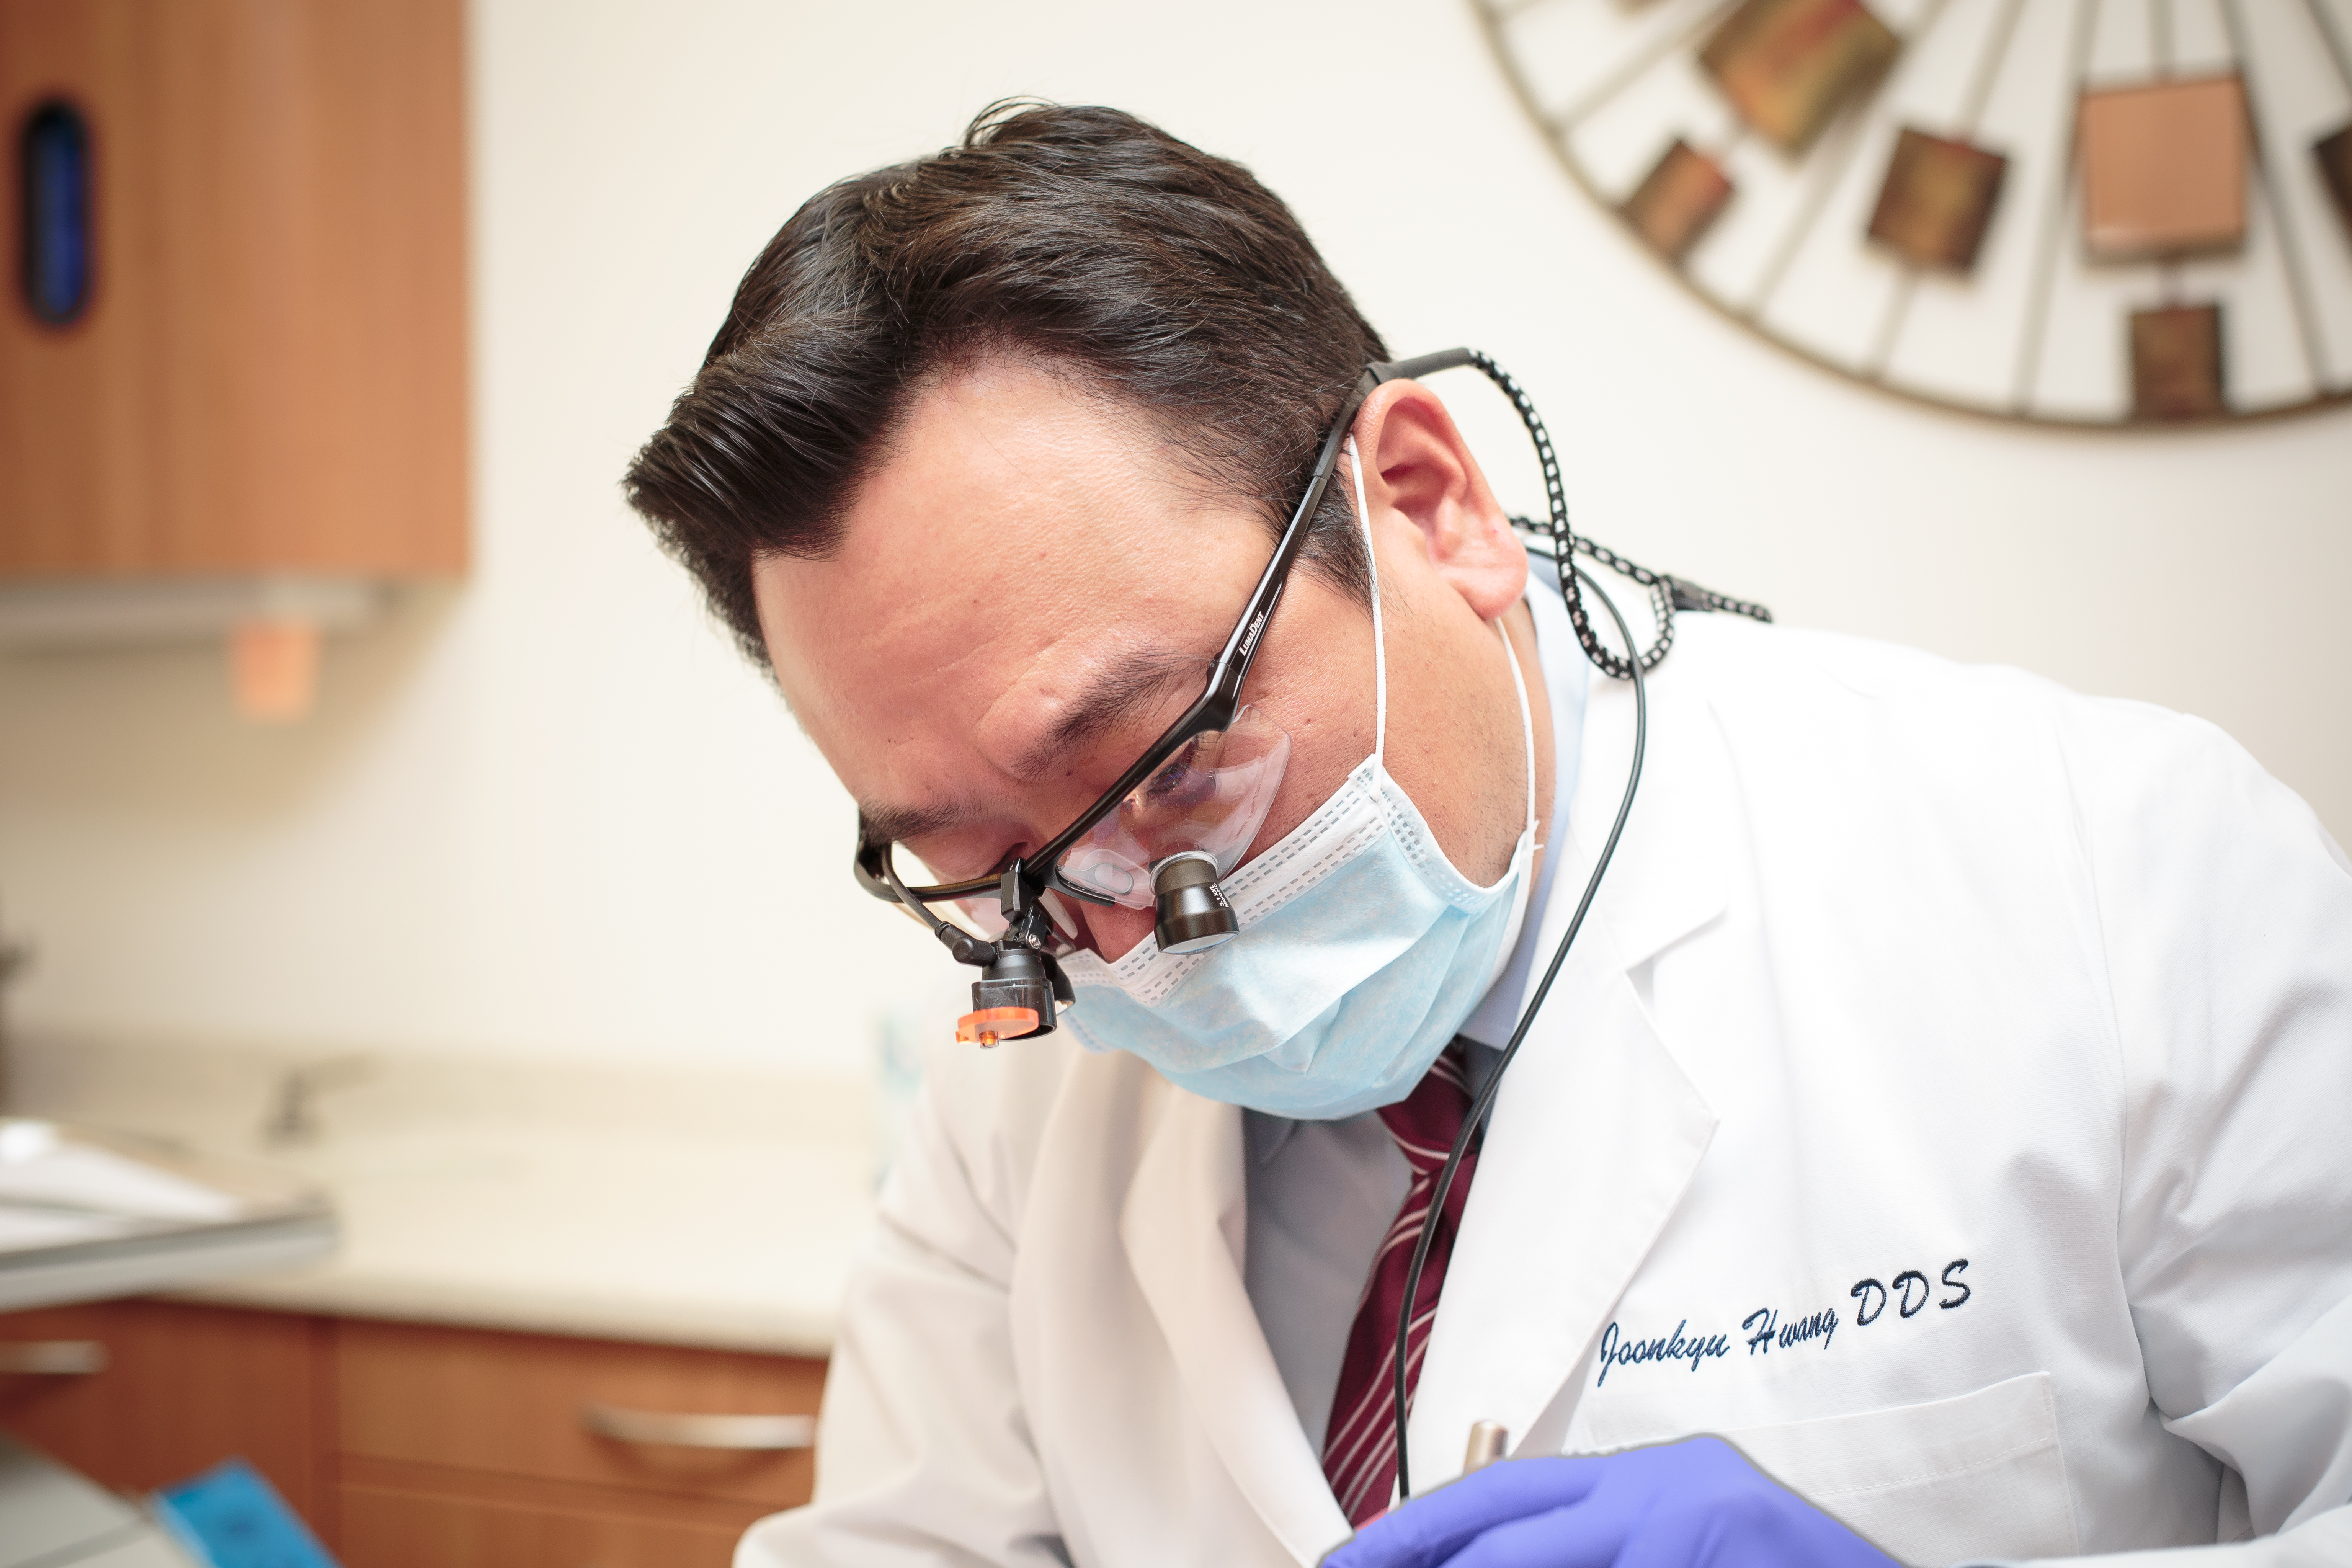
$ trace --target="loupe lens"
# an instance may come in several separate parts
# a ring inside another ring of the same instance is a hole
[[[1234,869],[1265,821],[1286,766],[1290,737],[1253,706],[1243,709],[1227,730],[1196,735],[1121,801],[1117,808],[1061,858],[1057,869],[1066,880],[1128,909],[1153,909],[1158,901],[1152,868],[1176,855],[1198,851],[1213,860],[1220,878]]]
[[[992,942],[1007,929],[999,896],[992,885],[989,891],[965,898],[927,904],[932,915],[955,927]],[[1060,955],[1076,950],[1080,924],[1068,900],[1049,889],[1039,900],[1053,927],[1047,951]],[[903,845],[893,844],[887,852],[901,884],[910,889],[963,879],[949,878]],[[901,903],[898,907],[912,919],[914,913]]]
[[[927,905],[933,915],[952,925],[983,938],[992,940],[1003,931],[1004,923],[997,910],[997,901],[992,894],[987,898],[937,902]],[[892,870],[901,885],[910,890],[951,880],[903,845],[892,843],[886,850]]]

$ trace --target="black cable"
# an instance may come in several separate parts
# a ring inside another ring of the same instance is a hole
[[[1417,376],[1464,364],[1480,371],[1508,398],[1535,447],[1546,490],[1547,520],[1543,524],[1515,517],[1513,522],[1550,538],[1559,555],[1582,554],[1633,580],[1649,593],[1656,631],[1655,641],[1644,650],[1628,640],[1623,658],[1606,647],[1595,634],[1580,599],[1574,576],[1563,574],[1560,589],[1577,639],[1597,668],[1614,679],[1628,679],[1633,663],[1646,671],[1659,665],[1673,646],[1675,611],[1682,608],[1738,614],[1765,622],[1773,620],[1769,607],[1721,595],[1684,579],[1645,569],[1590,538],[1574,533],[1569,516],[1560,466],[1545,426],[1525,389],[1490,355],[1480,350],[1457,349],[1373,368],[1378,376]]]
[[[1641,776],[1646,740],[1646,690],[1643,662],[1638,658],[1627,660],[1636,702],[1636,724],[1631,765],[1622,803],[1576,910],[1542,978],[1495,1068],[1466,1116],[1438,1177],[1407,1274],[1395,1341],[1395,1420],[1397,1487],[1401,1501],[1412,1496],[1407,1453],[1409,1333],[1422,1274],[1438,1226],[1443,1223],[1444,1204],[1466,1149],[1491,1110],[1504,1075],[1514,1059],[1580,931],[1622,834]],[[1563,551],[1559,556],[1564,597],[1570,572],[1583,579],[1613,620],[1628,650],[1637,647],[1625,619],[1597,581]]]
[[[1545,426],[1527,391],[1492,356],[1480,350],[1462,350],[1458,361],[1449,356],[1428,356],[1431,362],[1445,357],[1449,363],[1466,363],[1480,371],[1510,400],[1535,447],[1546,491],[1549,533],[1561,560],[1581,551],[1614,570],[1626,571],[1632,564],[1574,533],[1568,513],[1561,468]],[[1633,670],[1654,668],[1670,651],[1673,640],[1675,606],[1670,586],[1660,575],[1634,568],[1627,573],[1650,592],[1657,631],[1656,641],[1644,650],[1628,636],[1622,658],[1601,642],[1591,625],[1576,583],[1578,574],[1561,573],[1559,586],[1577,640],[1597,669],[1616,679],[1628,679]]]

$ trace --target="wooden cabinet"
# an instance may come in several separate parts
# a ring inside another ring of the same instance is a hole
[[[638,1411],[720,1414],[814,1413],[822,1385],[822,1363],[694,1350],[352,1321],[338,1330],[337,1448],[342,1455],[391,1466],[436,1466],[631,1491],[676,1491],[758,1504],[767,1511],[806,1495],[814,1479],[808,1450],[735,1451],[627,1444],[593,1435],[582,1417],[591,1402]]]
[[[247,574],[446,576],[465,565],[467,462],[462,0],[0,0],[0,128],[6,132],[7,302],[0,308],[0,578]],[[72,320],[46,321],[20,275],[29,235],[27,149],[43,109],[57,106],[87,128],[88,302]]]
[[[89,1373],[0,1374],[0,1426],[107,1485],[143,1491],[186,1478],[232,1454],[243,1454],[305,1516],[316,1520],[326,1495],[325,1455],[317,1435],[332,1390],[331,1325],[313,1318],[144,1300],[131,1300],[0,1315],[0,1347],[78,1341],[103,1346],[104,1370]]]
[[[351,1568],[724,1568],[743,1529],[761,1515],[806,1500],[814,1479],[808,1451],[729,1451],[620,1441],[591,1433],[582,1417],[592,1403],[656,1414],[813,1415],[823,1388],[823,1363],[773,1356],[133,1300],[0,1316],[0,1345],[83,1340],[106,1346],[107,1370],[81,1376],[0,1376],[0,1426],[107,1484],[145,1489],[240,1452],[265,1472]]]
[[[351,1321],[337,1331],[336,1508],[348,1568],[394,1568],[427,1562],[454,1568],[592,1563],[615,1568],[728,1562],[733,1542],[756,1517],[807,1500],[814,1478],[809,1451],[731,1451],[620,1442],[591,1433],[583,1414],[592,1402],[655,1413],[814,1414],[824,1375],[821,1363],[683,1349]]]
[[[355,1487],[345,1491],[341,1505],[347,1568],[493,1568],[541,1564],[569,1568],[687,1568],[697,1563],[717,1568],[729,1563],[744,1525],[728,1518],[704,1521],[532,1506],[507,1497],[472,1500]]]

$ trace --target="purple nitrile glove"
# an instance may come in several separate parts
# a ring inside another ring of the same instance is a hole
[[[1493,1465],[1417,1499],[1373,1522],[1322,1560],[1322,1568],[1895,1568],[1892,1559],[1758,1471],[1721,1439],[1704,1437],[1597,1458],[1519,1459]]]

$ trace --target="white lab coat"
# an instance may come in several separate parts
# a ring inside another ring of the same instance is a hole
[[[2203,722],[1880,645],[1692,615],[1652,683],[1648,766],[1622,847],[1569,963],[1499,1096],[1436,1321],[1411,1424],[1412,1475],[1423,1489],[1455,1474],[1472,1422],[1501,1420],[1520,1453],[1591,1452],[1719,1432],[1771,1474],[1911,1564],[2059,1556],[2288,1534],[2196,1554],[2200,1565],[2352,1561],[2352,875],[2306,806]],[[815,1504],[753,1527],[738,1564],[1307,1564],[1347,1534],[1244,1295],[1241,1113],[1175,1089],[1134,1058],[1083,1054],[1065,1034],[956,1058],[929,1084],[848,1302],[825,1400]],[[1629,687],[1595,681],[1564,861],[1540,950],[1556,942],[1622,791],[1633,718]]]

